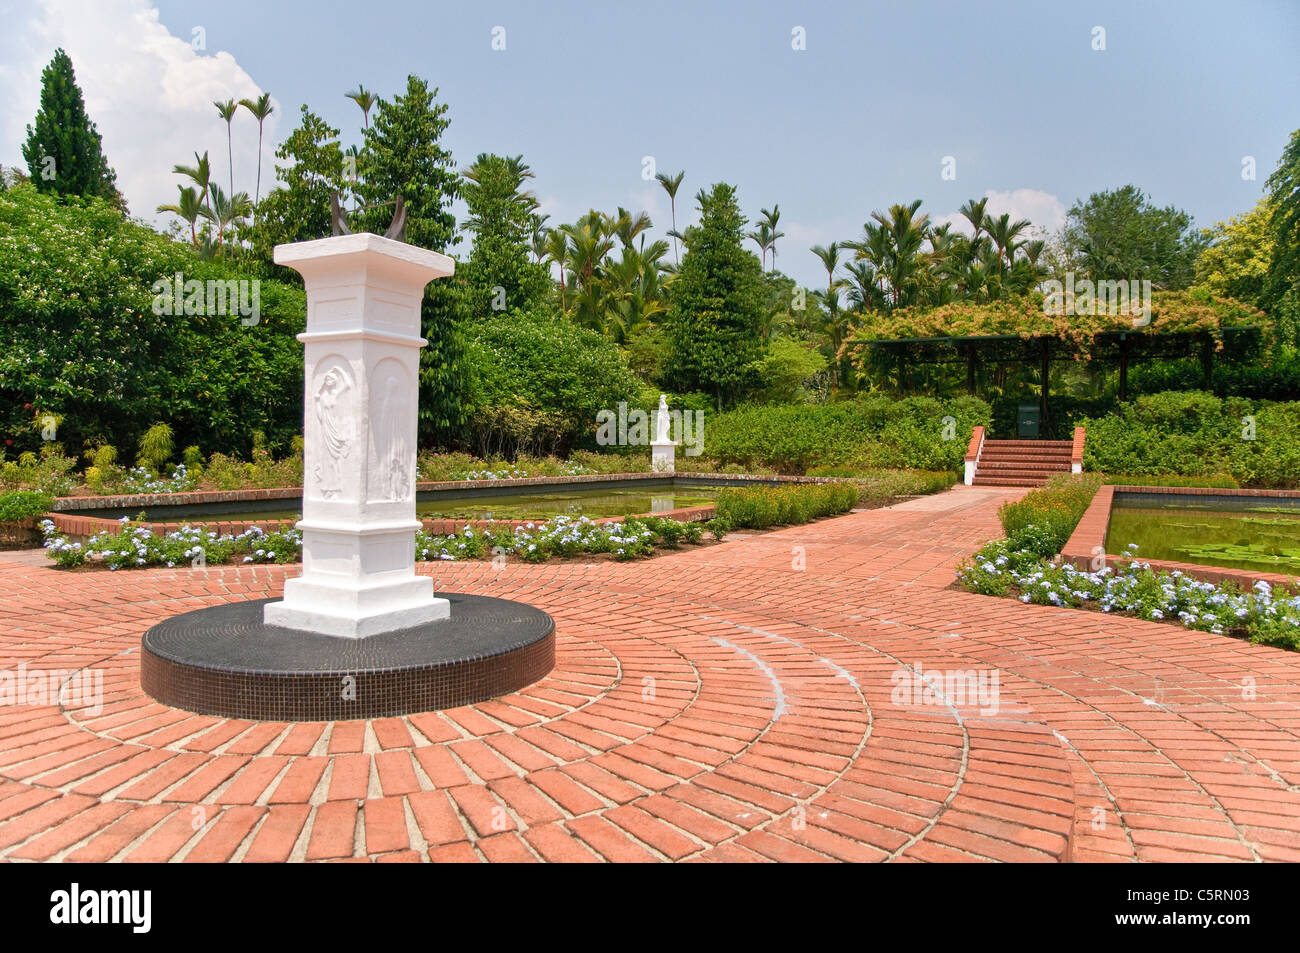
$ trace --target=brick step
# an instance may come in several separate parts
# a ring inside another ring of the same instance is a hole
[[[1074,441],[984,441],[984,450],[1008,450],[1015,449],[1038,450],[1064,450],[1068,451],[1074,447]]]
[[[1071,454],[980,454],[979,459],[980,464],[989,463],[1061,463],[1070,464]]]
[[[985,467],[981,463],[979,468],[975,472],[975,476],[1002,477],[1006,476],[1023,477],[1033,477],[1037,480],[1047,480],[1047,478],[1056,476],[1060,473],[1070,473],[1070,467],[1061,468],[1043,467],[1037,468],[1029,467]]]
[[[978,467],[983,468],[987,466],[1002,467],[1010,466],[1017,467],[1023,466],[1027,467],[1049,469],[1064,467],[1068,469],[1070,460],[1044,460],[1036,458],[999,458],[990,460],[981,458]]]
[[[981,457],[978,462],[978,466],[982,467],[992,464],[1026,465],[1031,464],[1068,469],[1072,462],[1070,458],[1066,457],[1051,458],[1038,456],[1032,457],[1018,457],[999,456],[990,458]]]
[[[977,475],[971,483],[975,486],[987,486],[996,487],[1000,486],[1013,487],[1039,487],[1045,485],[1046,480],[1033,478],[981,477]]]

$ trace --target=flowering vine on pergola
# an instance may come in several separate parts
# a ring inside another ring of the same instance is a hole
[[[981,362],[1038,364],[1041,371],[1040,414],[1046,420],[1049,363],[1062,360],[1099,362],[1119,368],[1119,398],[1127,399],[1127,366],[1132,359],[1199,356],[1208,387],[1215,353],[1222,352],[1237,360],[1257,350],[1270,326],[1264,313],[1235,300],[1185,292],[1157,292],[1151,296],[1149,315],[1141,307],[1114,313],[1099,303],[1095,313],[1071,313],[1073,301],[1067,298],[1058,313],[1049,313],[1040,294],[985,304],[960,302],[927,309],[911,308],[867,314],[841,350],[862,371],[871,363],[897,363],[901,387],[905,384],[907,365],[966,363],[968,391],[975,393],[976,368]]]

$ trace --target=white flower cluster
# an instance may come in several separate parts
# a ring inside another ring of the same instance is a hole
[[[1193,578],[1180,571],[1156,572],[1135,558],[1137,546],[1131,543],[1126,554],[1132,561],[1119,570],[1106,566],[1095,572],[1082,571],[1067,563],[1057,567],[1035,559],[1025,568],[1015,569],[1015,555],[997,551],[1006,544],[993,544],[976,557],[974,564],[960,572],[961,579],[971,588],[986,592],[1000,591],[1002,582],[1020,591],[1020,601],[1068,607],[1094,606],[1104,613],[1125,612],[1154,621],[1176,621],[1189,628],[1224,634],[1230,631],[1270,632],[1294,628],[1293,636],[1279,640],[1287,644],[1300,636],[1300,595],[1276,594],[1267,582],[1259,579],[1249,591],[1238,591],[1235,586],[1222,586]]]
[[[123,488],[127,493],[164,494],[186,492],[194,489],[198,484],[198,477],[189,473],[184,464],[178,464],[169,479],[155,478],[146,468],[138,466],[127,471],[123,483]]]

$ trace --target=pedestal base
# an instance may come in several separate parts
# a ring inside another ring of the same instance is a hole
[[[262,619],[268,600],[231,603],[180,614],[149,629],[142,639],[141,684],[146,693],[164,704],[207,715],[274,721],[326,721],[396,716],[476,703],[516,691],[544,677],[554,667],[554,623],[549,615],[531,606],[502,599],[449,593],[450,617],[401,631],[354,640],[268,625]]]
[[[284,601],[268,602],[263,613],[264,624],[345,638],[363,638],[432,622],[449,617],[449,604],[446,599],[434,597],[432,579],[417,576],[390,585],[343,588],[299,578],[286,580]]]
[[[652,471],[659,473],[675,473],[675,456],[676,444],[672,442],[653,441],[651,445],[652,451]]]

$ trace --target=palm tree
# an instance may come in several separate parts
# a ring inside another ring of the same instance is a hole
[[[677,228],[675,220],[675,197],[684,177],[684,169],[674,176],[669,176],[663,173],[657,173],[656,178],[670,197],[670,204],[672,215],[672,231],[668,234],[674,238],[674,262],[680,266],[680,259],[678,249],[678,241]]]
[[[605,216],[606,231],[611,237],[617,236],[624,247],[632,246],[636,237],[648,231],[652,226],[652,222],[648,214],[643,211],[634,216],[624,208],[618,207],[616,216]]]
[[[847,297],[853,310],[861,312],[873,310],[873,305],[879,301],[878,277],[874,268],[867,260],[855,260],[845,264],[845,270],[848,276],[847,285]]]
[[[889,285],[893,307],[902,307],[911,303],[915,293],[921,268],[920,250],[927,236],[929,218],[928,214],[916,215],[922,200],[916,200],[907,205],[893,205],[887,213],[873,212],[873,217],[885,231],[889,247],[884,270]]]
[[[546,242],[552,230],[546,227],[545,222],[550,218],[549,214],[535,215],[532,219],[532,231],[530,245],[537,263],[541,263],[546,253]]]
[[[356,90],[345,92],[345,97],[353,100],[363,110],[363,126],[368,129],[368,114],[379,98],[372,92],[366,90],[362,84],[358,84]]]
[[[835,285],[834,273],[838,266],[841,248],[838,242],[832,241],[828,247],[816,245],[810,249],[820,260],[828,272],[828,291]]]
[[[174,204],[165,204],[157,206],[157,212],[169,212],[175,214],[188,223],[191,229],[192,243],[196,248],[200,245],[197,233],[197,220],[201,217],[207,217],[208,212],[201,203],[197,189],[193,187],[185,187],[178,185],[179,197],[178,202]]]
[[[252,210],[252,203],[246,192],[239,192],[227,197],[216,184],[211,184],[210,189],[212,201],[211,216],[218,226],[217,246],[224,247],[225,232],[238,230]]]
[[[223,102],[214,100],[213,104],[217,109],[220,118],[226,122],[228,131],[228,159],[231,191],[233,194],[233,161],[231,124],[238,107],[237,103],[233,99]]]
[[[771,230],[766,222],[760,222],[756,230],[748,232],[745,236],[753,241],[760,247],[761,258],[763,270],[766,271],[766,257],[768,249],[772,246],[772,235]]]
[[[772,210],[760,209],[760,213],[770,232],[769,246],[772,254],[772,270],[776,271],[776,251],[775,244],[777,239],[784,237],[785,233],[778,231],[777,224],[780,217],[779,204],[774,204]]]
[[[985,226],[990,238],[997,250],[997,256],[1000,263],[1004,255],[1006,259],[1006,269],[1010,271],[1015,252],[1019,247],[1015,240],[1031,223],[1027,220],[1010,221],[1009,213],[1005,213],[996,219],[989,219]]]
[[[568,239],[568,234],[561,228],[548,230],[545,237],[544,250],[548,259],[559,265],[559,284],[560,304],[562,312],[567,312],[565,293],[566,289],[565,276],[566,268],[570,258]]]
[[[196,151],[194,166],[187,166],[178,164],[173,167],[173,173],[184,175],[192,180],[202,196],[207,213],[205,217],[211,218],[211,208],[208,197],[209,188],[211,181],[209,156],[206,151],[201,158]]]
[[[988,197],[978,200],[970,199],[957,210],[968,220],[972,227],[972,239],[978,239],[985,226],[986,218],[985,211]]]
[[[258,121],[259,125],[258,156],[257,179],[254,201],[255,204],[260,201],[260,172],[262,152],[263,126],[265,120],[274,110],[270,102],[270,93],[262,93],[257,100],[243,99],[239,103],[251,112]]]

